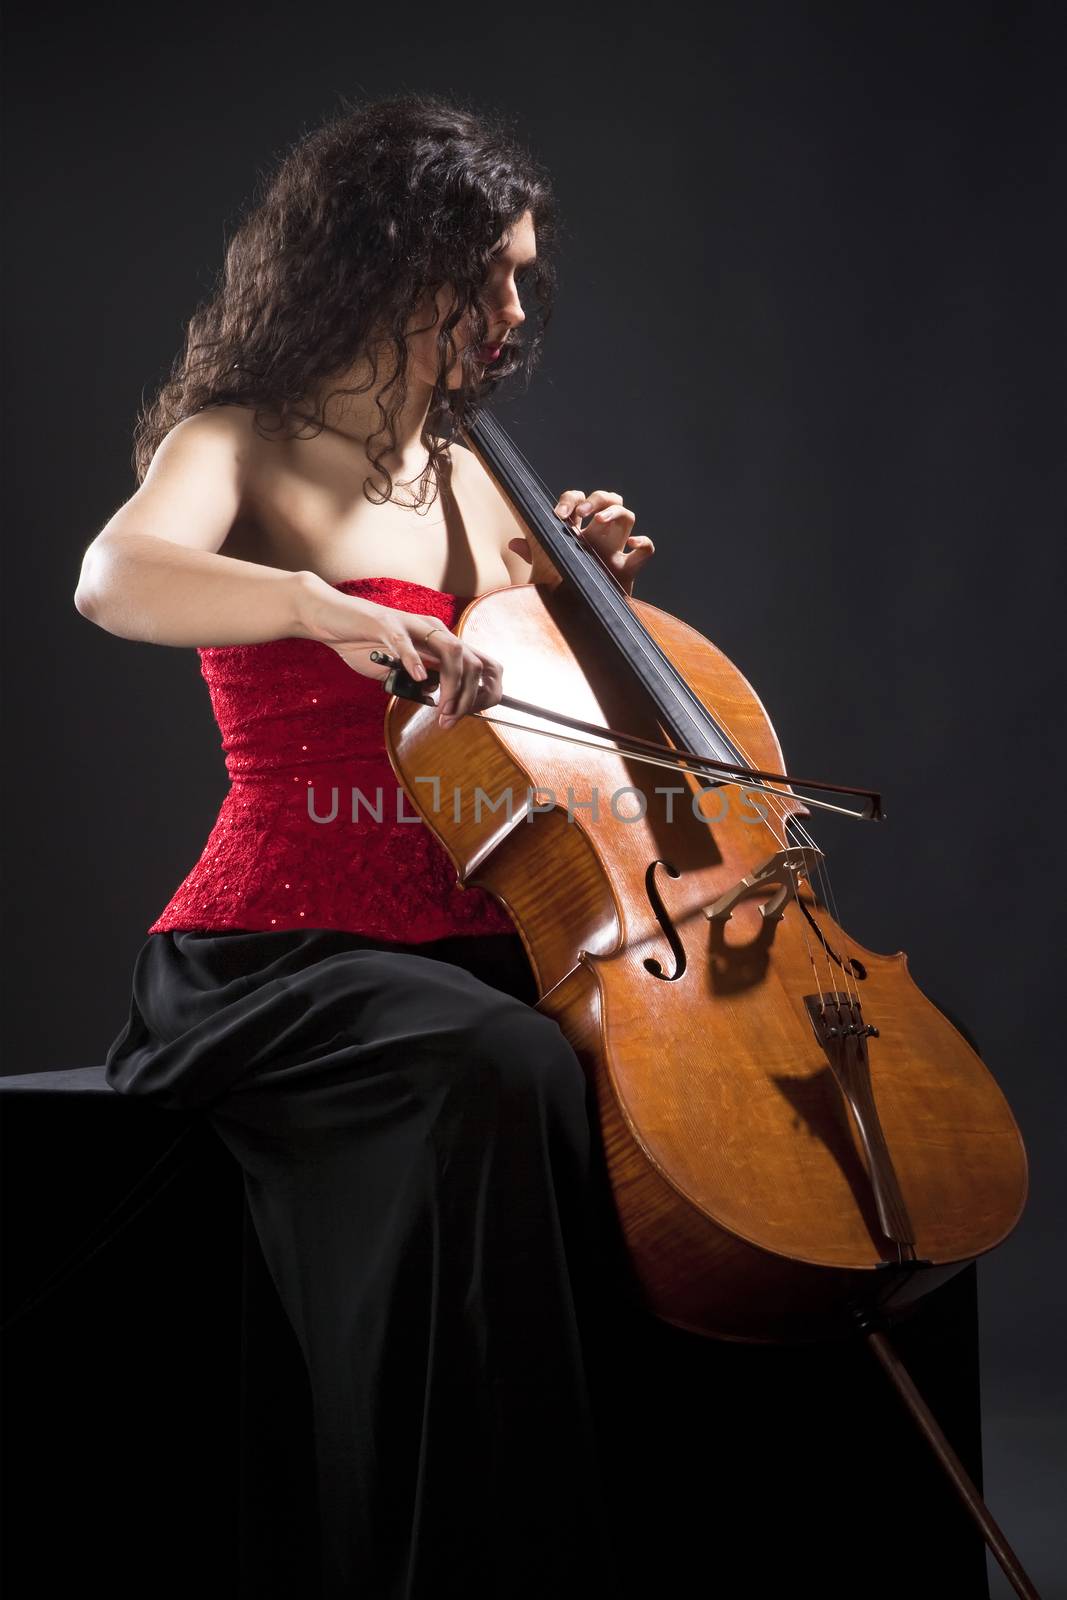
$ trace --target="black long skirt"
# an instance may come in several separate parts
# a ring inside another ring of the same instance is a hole
[[[780,1348],[721,1343],[681,1332],[644,1313],[626,1294],[595,1129],[592,1087],[555,1022],[533,1009],[537,990],[518,935],[459,936],[412,946],[313,928],[305,931],[150,934],[135,963],[129,1021],[106,1056],[113,1089],[204,1114],[241,1166],[255,1231],[311,1380],[324,1600],[537,1600],[699,1592],[778,1595],[797,1582],[818,1583],[821,1596],[937,1593],[946,1582],[961,1600],[987,1595],[981,1543],[869,1353],[857,1348]],[[980,1482],[973,1268],[933,1295],[896,1343]],[[917,1581],[916,1542],[931,1588]]]

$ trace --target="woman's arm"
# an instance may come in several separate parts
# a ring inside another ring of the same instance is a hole
[[[253,441],[249,413],[243,407],[210,408],[180,423],[161,441],[142,485],[111,518],[85,551],[74,600],[77,611],[107,631],[125,638],[175,646],[205,646],[242,644],[305,635],[308,599],[327,586],[311,572],[289,572],[217,553],[244,506]]]
[[[242,407],[205,409],[177,425],[161,442],[140,488],[112,517],[85,552],[74,601],[80,614],[119,637],[165,645],[210,647],[260,643],[283,638],[305,638],[327,644],[357,673],[381,680],[388,669],[369,660],[370,649],[383,649],[397,657],[415,678],[427,677],[427,662],[440,673],[439,720],[447,727],[461,715],[496,704],[502,693],[502,668],[495,659],[461,642],[435,615],[406,612],[341,592],[311,571],[290,572],[217,553],[249,498],[250,465],[255,448],[249,413]]]

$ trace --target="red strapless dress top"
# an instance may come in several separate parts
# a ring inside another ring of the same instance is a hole
[[[311,640],[288,638],[249,645],[201,648],[197,651],[221,737],[231,784],[199,859],[148,932],[320,928],[342,929],[386,940],[421,942],[456,934],[515,933],[514,922],[486,889],[458,887],[451,859],[412,807],[389,763],[384,740],[385,696],[380,684],[352,670],[330,646]],[[453,627],[468,599],[406,580],[378,577],[346,580],[333,586],[403,610],[431,613]]]

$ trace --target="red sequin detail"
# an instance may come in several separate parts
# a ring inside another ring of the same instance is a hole
[[[379,683],[354,671],[327,644],[289,637],[251,645],[199,648],[198,655],[220,733],[231,785],[198,861],[147,933],[181,930],[336,928],[385,939],[419,942],[459,933],[515,932],[513,921],[487,890],[458,887],[451,859],[404,795],[387,757],[384,739],[385,696]],[[332,586],[400,609],[435,615],[452,628],[468,600],[409,580],[376,577],[346,580]]]

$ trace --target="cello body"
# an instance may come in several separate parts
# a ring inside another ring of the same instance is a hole
[[[904,953],[878,954],[855,944],[801,874],[785,875],[786,821],[810,815],[787,783],[770,796],[727,781],[709,790],[687,772],[650,767],[604,741],[578,745],[553,738],[549,723],[523,713],[516,728],[471,715],[442,731],[433,707],[393,694],[385,711],[386,744],[396,776],[454,864],[459,882],[491,891],[514,920],[539,986],[538,1008],[558,1022],[595,1089],[603,1156],[633,1297],[656,1317],[700,1335],[758,1343],[805,1343],[850,1336],[864,1307],[892,1316],[1008,1237],[1026,1205],[1027,1165],[1022,1138],[1006,1099],[977,1053],[913,981]],[[655,713],[599,636],[585,627],[581,601],[544,562],[534,564],[535,583],[495,590],[470,602],[456,625],[456,634],[503,663],[507,693],[649,739],[664,737]],[[783,771],[781,749],[766,710],[741,672],[699,632],[657,607],[627,597],[625,604],[704,706],[727,728],[753,767]],[[843,1017],[863,1026],[827,1027]]]

